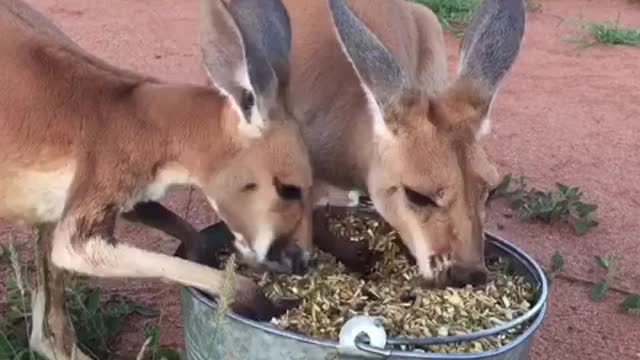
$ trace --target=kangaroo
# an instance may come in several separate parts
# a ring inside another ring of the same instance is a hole
[[[283,0],[291,19],[292,37],[290,84],[287,91],[287,105],[300,126],[311,157],[314,175],[314,194],[343,194],[344,204],[351,203],[348,191],[360,191],[370,197],[376,210],[397,230],[405,245],[416,259],[421,275],[428,281],[454,284],[477,284],[486,281],[487,275],[484,259],[484,236],[485,204],[489,191],[499,183],[498,173],[483,150],[482,141],[490,132],[490,110],[499,87],[518,55],[524,34],[526,15],[524,0],[484,0],[476,12],[462,39],[456,79],[449,84],[443,30],[434,13],[426,7],[404,0],[337,0],[315,1]]]
[[[219,0],[202,0],[203,11],[211,21],[207,24],[217,43],[206,52],[213,86],[167,83],[159,79],[117,68],[82,50],[47,18],[20,0],[0,0],[0,214],[0,218],[11,222],[36,226],[41,230],[37,245],[45,251],[46,280],[34,293],[31,347],[49,359],[90,358],[75,349],[75,335],[69,324],[64,305],[64,271],[70,271],[98,277],[151,278],[187,285],[217,296],[225,279],[219,270],[183,259],[128,245],[113,236],[117,217],[142,202],[160,200],[171,186],[195,185],[203,190],[209,202],[234,233],[241,259],[254,266],[276,267],[280,271],[289,271],[304,264],[306,255],[296,236],[309,223],[306,199],[311,197],[312,172],[308,153],[297,124],[291,120],[278,99],[282,89],[277,76],[286,76],[286,37],[279,52],[254,52],[252,36],[279,35],[281,16],[264,12],[264,20],[246,29],[239,28],[226,5]],[[282,309],[270,302],[251,279],[236,275],[231,300],[232,310],[260,320],[268,320]],[[211,37],[203,37],[202,42],[210,45]],[[273,245],[282,250],[271,255]]]
[[[428,284],[458,286],[484,283],[488,277],[484,257],[485,205],[489,194],[499,183],[499,175],[482,147],[482,141],[490,132],[490,110],[501,83],[517,58],[525,31],[526,11],[524,0],[485,0],[475,13],[461,43],[457,78],[449,84],[443,30],[434,13],[424,6],[402,0],[334,0],[314,1],[282,0],[291,21],[292,43],[285,104],[299,124],[310,153],[313,171],[312,207],[330,203],[342,206],[356,204],[358,192],[370,196],[376,210],[397,230],[404,244],[415,258],[421,274]],[[354,244],[337,244],[325,236],[318,235],[314,240],[319,248],[329,250],[349,268],[361,271],[369,265],[370,257]],[[184,227],[182,240],[194,243],[205,241],[196,231],[165,216],[163,232],[176,235],[175,227]],[[243,8],[246,14],[259,18],[260,11],[271,7],[258,0],[224,0],[232,6]],[[151,224],[154,213],[141,209],[138,217]],[[304,245],[312,242],[306,239],[298,241]],[[263,44],[268,44],[269,37],[262,37]]]

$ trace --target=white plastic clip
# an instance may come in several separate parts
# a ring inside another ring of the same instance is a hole
[[[366,316],[355,316],[346,322],[341,329],[339,336],[339,344],[340,352],[345,353],[364,355],[362,350],[358,349],[355,343],[357,338],[362,334],[366,334],[368,337],[368,345],[381,349],[385,348],[387,340],[387,334],[383,327],[383,323],[381,318]]]

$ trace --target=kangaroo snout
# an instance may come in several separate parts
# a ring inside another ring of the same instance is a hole
[[[308,267],[309,259],[309,255],[305,252],[301,246],[294,241],[288,238],[280,238],[273,243],[267,254],[267,263],[276,263],[283,271],[281,272],[292,273],[297,275],[301,275],[305,273]]]
[[[484,265],[480,266],[470,266],[455,264],[448,269],[448,280],[450,285],[456,287],[463,287],[467,285],[477,286],[485,284],[488,279],[488,271]]]

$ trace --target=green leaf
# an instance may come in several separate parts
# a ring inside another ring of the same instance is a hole
[[[563,256],[560,251],[556,251],[552,257],[551,260],[551,271],[554,273],[561,271],[564,267],[565,265],[565,261]]]
[[[163,359],[170,360],[179,360],[183,359],[181,354],[178,350],[171,348],[163,348],[158,350],[156,354],[156,359],[163,360]]]
[[[593,285],[592,289],[591,290],[591,299],[595,301],[599,301],[603,299],[609,289],[609,285],[607,281],[603,280]]]
[[[136,302],[134,302],[131,304],[133,308],[132,311],[142,316],[147,317],[152,317],[157,315],[158,311],[142,303]]]
[[[595,256],[594,258],[596,262],[602,269],[606,270],[610,270],[613,261],[613,257],[609,256]]]
[[[513,175],[509,174],[505,176],[501,182],[496,188],[494,191],[493,196],[497,197],[506,195],[508,192],[512,180],[512,176]]]
[[[574,230],[576,234],[576,235],[580,236],[584,234],[590,230],[591,229],[599,225],[599,223],[595,220],[588,218],[583,218],[577,221],[574,225]]]
[[[149,343],[149,348],[153,350],[157,348],[160,334],[160,330],[157,324],[153,323],[148,323],[147,325],[146,323],[144,330],[144,334],[145,338],[149,339],[150,338],[151,339]]]
[[[565,194],[568,192],[569,188],[570,187],[562,183],[557,182],[556,185],[560,193]]]
[[[620,304],[621,308],[625,311],[632,312],[636,312],[640,311],[640,295],[636,294],[631,294],[633,295],[630,295]]]
[[[97,311],[99,306],[100,298],[100,288],[96,288],[91,290],[89,294],[84,301],[84,303],[85,307],[90,314],[95,314]]]
[[[578,194],[579,188],[577,187],[571,187],[573,188],[569,188],[567,192],[564,194],[569,198],[575,198]]]
[[[9,340],[7,335],[2,331],[0,329],[0,359],[11,359],[15,354],[15,353],[14,349]]]
[[[181,354],[178,350],[171,348],[161,348],[157,350],[157,351],[154,355],[155,360],[179,360],[183,359]]]
[[[576,210],[578,214],[579,217],[584,218],[588,216],[591,213],[597,210],[599,205],[593,204],[580,202],[576,202],[575,204]]]

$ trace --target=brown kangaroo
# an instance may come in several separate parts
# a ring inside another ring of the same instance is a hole
[[[49,359],[69,359],[75,342],[64,308],[64,270],[100,277],[156,278],[198,288],[215,296],[222,287],[222,272],[187,260],[127,245],[113,236],[117,215],[141,201],[161,199],[170,186],[191,185],[201,187],[211,204],[236,235],[236,246],[247,263],[288,271],[305,263],[307,256],[296,240],[309,222],[306,202],[312,185],[311,166],[301,134],[278,100],[283,82],[276,77],[285,73],[287,53],[252,51],[251,33],[239,28],[225,5],[218,0],[203,0],[204,9],[210,18],[219,46],[209,46],[206,56],[214,87],[175,84],[114,67],[82,50],[50,21],[20,0],[0,0],[0,187],[0,219],[41,227],[42,240],[37,244],[46,250],[49,281],[40,285],[34,297],[31,346]],[[261,293],[250,279],[237,275],[231,301],[233,310],[251,317],[267,320],[280,310]],[[277,13],[248,30],[264,36],[279,33]],[[288,251],[268,260],[266,255],[274,243]],[[87,359],[86,355],[76,352],[75,359]],[[287,51],[286,37],[281,48]]]
[[[524,0],[485,0],[476,12],[462,40],[457,77],[450,85],[447,81],[447,62],[442,28],[433,12],[426,7],[402,0],[337,0],[315,1],[283,0],[292,22],[291,69],[287,103],[299,125],[310,152],[314,174],[314,195],[328,192],[317,188],[329,184],[329,192],[357,190],[369,195],[376,209],[399,233],[404,243],[414,256],[424,279],[455,284],[482,283],[486,278],[484,259],[484,238],[485,204],[489,192],[499,181],[497,171],[487,158],[481,140],[489,131],[490,109],[499,87],[518,55],[525,28],[526,14]]]
[[[524,0],[485,0],[474,15],[461,43],[457,78],[449,85],[443,30],[433,12],[426,7],[402,0],[333,0],[315,1],[283,0],[291,22],[292,43],[286,100],[294,119],[298,121],[311,156],[314,179],[312,192],[313,204],[353,205],[357,191],[369,195],[376,209],[399,233],[405,245],[414,256],[424,278],[439,284],[461,285],[483,283],[488,275],[484,261],[484,236],[485,204],[489,193],[499,182],[498,174],[482,147],[482,140],[490,131],[490,110],[501,83],[517,57],[524,34],[526,15]],[[243,8],[247,17],[258,18],[263,6],[260,0],[225,0],[232,7]],[[315,239],[320,248],[341,249],[333,253],[341,260],[357,265],[359,259],[343,246],[321,243],[327,238]],[[269,48],[269,37],[262,37],[263,48]],[[310,240],[299,240],[304,245]]]

